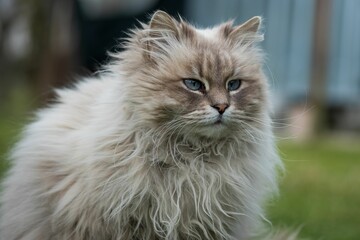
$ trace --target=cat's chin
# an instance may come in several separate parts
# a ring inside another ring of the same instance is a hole
[[[216,139],[221,138],[228,136],[231,134],[231,131],[228,126],[224,121],[218,120],[214,122],[209,124],[204,125],[198,128],[194,131],[195,134],[200,136],[203,137],[212,138]]]

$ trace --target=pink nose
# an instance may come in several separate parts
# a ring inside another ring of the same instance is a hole
[[[220,114],[223,114],[225,111],[229,106],[228,104],[216,104],[211,106],[216,109],[217,109]]]

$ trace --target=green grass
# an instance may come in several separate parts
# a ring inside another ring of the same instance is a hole
[[[19,136],[20,131],[25,122],[28,121],[31,115],[30,113],[35,104],[34,100],[28,100],[31,99],[29,90],[23,87],[19,87],[12,90],[9,94],[8,100],[0,104],[0,178],[5,171],[8,167],[8,163],[6,159],[9,152]]]
[[[280,196],[269,208],[270,219],[274,226],[301,227],[301,236],[308,239],[345,240],[356,239],[360,239],[360,140],[350,142],[342,140],[327,139],[325,140],[312,141],[306,144],[297,144],[289,142],[283,142],[279,144],[279,147],[286,165],[286,172],[281,181],[280,190]]]

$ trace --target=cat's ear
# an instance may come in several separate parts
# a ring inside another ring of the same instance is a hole
[[[164,11],[158,10],[153,15],[149,23],[150,34],[159,35],[172,35],[176,37],[179,33],[178,26],[178,22]]]
[[[228,38],[233,41],[245,43],[262,41],[263,40],[263,36],[259,31],[261,27],[262,18],[259,16],[255,16],[250,19],[244,23],[238,26],[234,27],[234,29],[228,34]]]
[[[235,28],[233,32],[234,34],[239,33],[257,33],[260,28],[262,20],[263,19],[259,16],[255,16],[250,19],[246,21],[246,22]]]
[[[158,9],[153,15],[149,23],[147,31],[148,31],[145,43],[146,43],[146,50],[147,48],[146,54],[149,59],[154,58],[156,55],[167,52],[168,48],[173,41],[177,41],[179,37],[179,23],[165,12]]]

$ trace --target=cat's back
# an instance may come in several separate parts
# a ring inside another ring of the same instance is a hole
[[[49,207],[52,203],[48,196],[62,188],[66,188],[75,183],[77,174],[81,171],[80,163],[76,163],[77,156],[82,150],[76,147],[84,144],[81,141],[92,126],[98,114],[102,114],[101,109],[106,108],[106,100],[114,88],[112,79],[102,78],[89,78],[78,83],[72,88],[57,90],[58,97],[56,103],[38,112],[35,120],[24,129],[21,139],[12,151],[10,158],[12,166],[2,185],[0,223],[0,239],[51,239],[52,236],[42,236],[42,232],[47,232],[51,226]],[[74,196],[69,196],[64,200],[69,201]]]
[[[56,103],[47,108],[40,110],[37,114],[37,119],[34,123],[30,125],[28,129],[36,128],[37,125],[45,125],[61,131],[67,132],[67,130],[77,130],[90,122],[91,117],[96,117],[94,109],[99,107],[104,96],[107,96],[113,87],[114,80],[107,78],[89,78],[81,81],[76,84],[71,88],[58,89],[56,92],[57,96]]]
[[[56,92],[57,96],[55,102],[47,107],[38,111],[35,116],[35,120],[25,127],[20,140],[12,152],[10,158],[11,162],[14,166],[13,169],[17,168],[19,164],[23,165],[32,164],[46,160],[66,162],[67,156],[71,152],[69,148],[75,148],[79,140],[88,137],[84,135],[90,126],[94,125],[94,121],[102,115],[101,109],[107,108],[104,98],[110,95],[113,81],[111,79],[90,78],[80,81],[71,88],[58,89]]]

